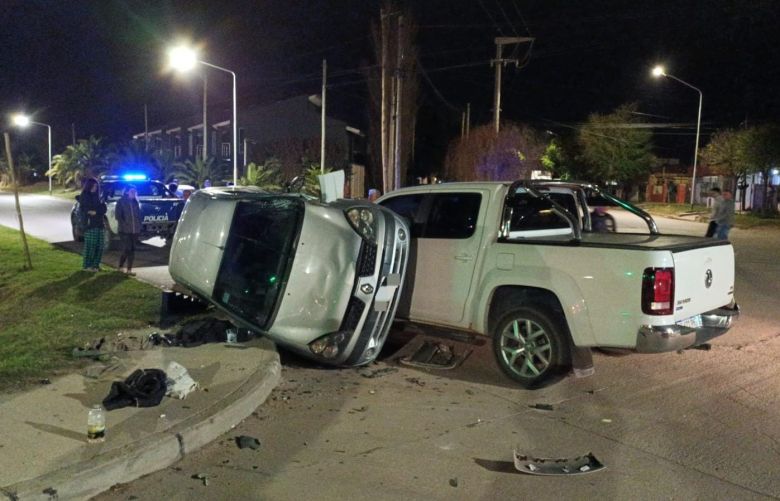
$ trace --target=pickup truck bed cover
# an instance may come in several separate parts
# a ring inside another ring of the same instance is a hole
[[[662,250],[674,252],[683,252],[695,249],[731,244],[726,240],[705,239],[701,237],[682,235],[654,235],[643,233],[583,233],[581,242],[577,243],[567,236],[553,236],[545,238],[512,239],[504,240],[508,243],[521,243],[539,245],[566,245],[588,247],[609,248],[653,251]]]

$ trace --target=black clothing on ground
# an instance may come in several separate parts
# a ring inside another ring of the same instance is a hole
[[[137,369],[123,382],[114,382],[107,397],[103,401],[104,408],[108,411],[129,406],[142,407],[153,407],[160,403],[167,390],[167,377],[165,372],[159,369]]]

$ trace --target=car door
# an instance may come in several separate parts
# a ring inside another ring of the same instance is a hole
[[[470,292],[484,225],[481,219],[488,201],[489,192],[475,189],[452,192],[432,192],[405,195],[382,201],[382,205],[397,211],[401,215],[411,220],[412,236],[412,246],[407,274],[408,279],[404,295],[406,300],[400,303],[398,316],[421,322],[452,325],[463,322],[466,301]]]

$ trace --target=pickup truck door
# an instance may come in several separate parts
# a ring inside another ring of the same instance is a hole
[[[489,198],[488,190],[461,190],[454,192],[417,193],[390,198],[382,201],[383,205],[410,219],[413,237],[404,295],[398,310],[398,316],[425,323],[456,324],[463,322],[465,305],[470,292],[484,227],[484,214]]]

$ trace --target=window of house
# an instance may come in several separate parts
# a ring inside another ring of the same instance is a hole
[[[231,156],[231,143],[227,142],[223,142],[221,146],[221,156],[224,158],[230,158]]]
[[[198,144],[195,149],[195,156],[198,158],[202,157],[203,151],[203,144]]]

